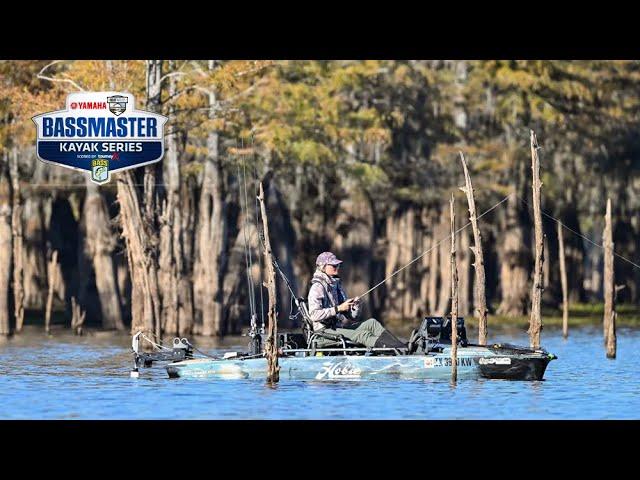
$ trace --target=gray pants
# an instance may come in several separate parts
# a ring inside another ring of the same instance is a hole
[[[374,347],[377,339],[381,336],[385,329],[380,322],[373,318],[364,321],[354,322],[345,327],[333,329],[327,328],[322,330],[322,332],[335,335],[339,334],[356,343],[364,345],[367,347]],[[335,342],[331,340],[323,338],[317,338],[317,347],[322,348],[327,345]]]

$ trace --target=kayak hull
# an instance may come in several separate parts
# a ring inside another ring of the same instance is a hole
[[[283,356],[279,358],[280,379],[328,381],[342,380],[411,379],[447,379],[451,377],[451,359],[449,349],[436,353],[391,356],[387,355],[372,356],[358,355],[314,356]],[[555,356],[545,353],[513,354],[505,355],[485,347],[464,347],[458,349],[457,372],[459,380],[481,378],[515,380],[542,380],[548,364]],[[247,379],[265,379],[267,374],[267,359],[263,357],[244,359],[239,358],[221,359],[192,359],[171,363],[166,366],[169,377],[176,378]]]

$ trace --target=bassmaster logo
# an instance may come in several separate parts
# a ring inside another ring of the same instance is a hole
[[[99,185],[110,181],[110,173],[130,169],[160,161],[164,154],[164,126],[168,118],[151,112],[136,110],[133,95],[129,93],[113,92],[82,92],[68,95],[65,110],[46,113],[33,117],[37,130],[37,141],[36,152],[41,161],[69,168],[89,172],[91,180]]]

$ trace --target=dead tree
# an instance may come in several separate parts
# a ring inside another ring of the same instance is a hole
[[[469,232],[465,229],[458,233],[458,250],[460,253],[458,264],[459,264],[459,292],[458,296],[459,308],[459,314],[464,317],[470,315],[470,307],[469,303],[471,284],[471,250]]]
[[[145,223],[150,227],[147,234],[150,240],[146,246],[145,255],[145,260],[148,265],[148,275],[151,289],[155,291],[157,303],[154,307],[157,311],[154,315],[154,333],[159,340],[161,336],[161,319],[162,299],[157,277],[158,267],[158,251],[159,247],[157,214],[159,190],[158,185],[162,184],[162,162],[158,162],[144,167],[143,189]],[[147,88],[146,109],[156,113],[162,113],[162,60],[146,60]]]
[[[611,208],[611,201],[608,197],[607,202],[605,218],[605,228],[603,234],[604,256],[604,283],[603,287],[604,293],[604,334],[606,349],[606,357],[612,359],[616,357],[616,339],[615,324],[616,320],[615,299],[616,290],[615,285],[614,258],[614,247],[612,231]]]
[[[107,330],[124,330],[115,267],[112,255],[117,243],[111,230],[107,206],[105,201],[97,186],[87,176],[86,181],[86,195],[83,215],[86,241],[85,250],[91,260],[95,276],[96,287],[100,301],[102,323],[102,327]]]
[[[224,174],[219,153],[219,136],[217,130],[211,127],[208,133],[206,142],[207,154],[205,158],[201,193],[199,202],[198,229],[196,240],[198,247],[198,254],[195,272],[195,285],[196,295],[201,304],[202,316],[202,328],[201,333],[208,336],[224,334],[223,316],[223,298],[224,294],[223,281],[227,260],[228,225],[225,213]],[[217,100],[215,94],[212,90],[208,92],[209,119],[213,121],[216,117]],[[214,61],[209,61],[209,72],[215,68]]]
[[[82,310],[80,306],[76,301],[75,296],[72,296],[71,300],[72,306],[72,313],[71,328],[73,332],[77,335],[83,335],[83,327],[86,315],[86,311]]]
[[[157,273],[155,259],[151,255],[154,237],[150,232],[151,228],[142,214],[138,194],[131,171],[125,171],[118,174],[117,185],[117,198],[120,209],[120,222],[122,229],[122,235],[125,240],[129,268],[131,279],[131,333],[142,331],[147,335],[155,334],[155,327],[160,318],[160,302],[157,281]]]
[[[428,287],[428,297],[429,313],[432,314],[437,311],[437,287],[439,267],[438,263],[439,255],[439,250],[437,243],[440,238],[440,223],[435,221],[435,217],[432,223],[434,226],[432,230],[431,239],[430,265]]]
[[[562,330],[565,340],[568,336],[568,285],[566,268],[565,257],[564,241],[563,237],[562,224],[558,222],[557,225],[557,230],[559,250],[559,258],[560,276],[562,292],[563,325]]]
[[[23,240],[22,217],[22,206],[19,183],[18,157],[16,148],[14,147],[11,158],[12,203],[12,220],[13,252],[13,281],[14,303],[14,310],[16,326],[15,329],[17,333],[22,330],[24,319],[24,301],[25,297],[23,279]]]
[[[164,202],[160,219],[159,270],[159,284],[161,289],[163,333],[172,335],[190,334],[193,324],[193,299],[187,274],[188,262],[184,254],[187,243],[184,218],[188,218],[191,205],[189,201],[182,204],[183,191],[184,186],[181,178],[178,133],[172,124],[170,133],[166,135],[166,152],[164,160],[165,171],[164,173],[167,196]],[[176,76],[169,76],[168,94],[170,99],[177,94]],[[168,113],[170,117],[175,113],[175,107],[170,104]],[[174,70],[174,61],[169,61],[170,70]]]
[[[452,324],[451,345],[451,380],[454,384],[457,380],[457,338],[458,334],[457,329],[458,303],[458,277],[456,259],[455,224],[455,203],[453,193],[450,200],[450,211],[451,251],[451,260],[450,264],[451,272],[451,320]]]
[[[58,280],[58,251],[56,250],[52,252],[52,256],[48,265],[48,292],[45,315],[45,332],[50,335],[51,313],[52,313],[53,299]]]
[[[467,197],[469,212],[469,217],[472,224],[474,239],[474,245],[471,249],[474,254],[475,260],[473,264],[475,271],[474,303],[478,320],[478,342],[482,345],[486,345],[487,335],[487,314],[486,291],[486,282],[483,251],[481,234],[477,222],[477,215],[473,187],[466,163],[462,152],[460,152],[461,160],[464,172],[465,180],[465,187],[460,187]]]
[[[158,283],[158,246],[156,201],[158,177],[158,169],[161,177],[161,163],[145,166],[143,184],[143,191],[139,193],[131,171],[120,172],[117,179],[117,197],[120,208],[120,223],[127,250],[127,256],[131,280],[131,332],[143,331],[146,335],[154,335],[159,339],[161,335],[161,300]],[[146,62],[147,70],[147,109],[161,114],[161,84],[162,60],[150,60]]]
[[[8,160],[6,156],[0,164],[0,336],[9,336],[11,332],[10,327],[9,296],[11,277],[12,249],[12,230],[11,226],[12,212],[11,191],[7,168]]]
[[[448,247],[447,242],[443,241],[439,244],[438,248],[440,257],[439,264],[439,279],[440,289],[438,301],[438,306],[435,313],[439,316],[445,316],[450,305],[450,289],[446,287],[451,284],[451,279],[450,275],[451,271],[449,263],[450,255],[450,250]],[[444,237],[448,229],[445,215],[443,215],[440,222],[443,234]]]
[[[268,364],[267,383],[277,383],[279,379],[278,351],[277,338],[276,288],[276,279],[275,270],[273,265],[272,252],[269,236],[268,222],[264,198],[264,193],[262,183],[260,183],[259,198],[263,228],[266,271],[266,279],[265,286],[268,292],[268,334],[265,347]]]
[[[540,166],[538,154],[539,147],[537,141],[535,133],[532,129],[530,133],[533,178],[532,176],[533,205],[535,236],[535,261],[532,292],[531,296],[532,302],[529,332],[531,348],[540,348],[540,333],[542,328],[541,311],[541,301],[543,286],[543,268],[544,240],[542,224],[541,207],[541,193]]]

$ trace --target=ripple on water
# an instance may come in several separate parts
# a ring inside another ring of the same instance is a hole
[[[640,331],[622,328],[618,333],[618,358],[614,361],[605,358],[600,328],[573,330],[568,341],[562,339],[559,331],[544,331],[544,347],[560,356],[558,360],[551,363],[544,382],[461,381],[453,388],[448,381],[418,380],[395,380],[371,382],[317,382],[283,381],[274,388],[266,387],[264,382],[247,380],[227,381],[168,379],[163,369],[144,370],[142,379],[130,379],[129,374],[132,360],[126,338],[35,338],[0,345],[0,418],[9,419],[266,419],[568,419],[601,418],[631,419],[640,417],[639,383],[635,369],[640,359]],[[527,335],[503,334],[491,341],[527,344]]]

